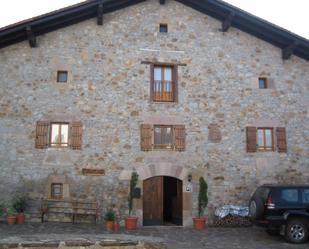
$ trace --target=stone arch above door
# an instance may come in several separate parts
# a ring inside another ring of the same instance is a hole
[[[153,164],[142,167],[137,170],[138,175],[139,173],[140,180],[144,180],[155,176],[168,176],[176,178],[182,181],[186,179],[189,173],[188,170],[183,167],[179,166],[172,165],[169,163],[159,163],[157,164]]]

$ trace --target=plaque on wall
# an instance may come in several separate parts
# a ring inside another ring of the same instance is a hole
[[[103,169],[98,169],[88,168],[84,168],[82,169],[82,173],[83,175],[94,176],[100,176],[105,175],[105,170]]]

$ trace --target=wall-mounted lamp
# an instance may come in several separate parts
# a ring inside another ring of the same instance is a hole
[[[189,174],[188,177],[188,182],[191,182],[192,180],[192,174]]]

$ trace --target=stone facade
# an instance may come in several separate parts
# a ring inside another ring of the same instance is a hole
[[[169,1],[164,5],[159,5],[158,1],[148,1],[105,15],[103,26],[98,26],[94,18],[38,37],[38,48],[30,48],[28,42],[22,42],[0,50],[1,67],[0,118],[0,183],[1,199],[8,200],[17,192],[26,193],[32,200],[48,196],[46,184],[48,177],[57,173],[68,178],[71,195],[93,197],[99,200],[103,213],[110,207],[117,209],[121,218],[127,214],[127,198],[129,179],[132,170],[136,169],[140,176],[139,187],[144,179],[157,175],[170,175],[183,180],[184,196],[184,225],[190,225],[192,215],[196,214],[198,178],[203,175],[209,184],[209,203],[207,215],[212,216],[214,208],[227,203],[245,204],[256,186],[265,183],[307,183],[309,178],[309,144],[308,93],[309,63],[295,56],[283,62],[280,49],[234,28],[225,33],[219,32],[220,22],[174,1]],[[186,128],[186,148],[185,152],[167,151],[140,151],[140,124],[147,120],[165,120],[184,124]],[[35,123],[40,120],[60,121],[79,120],[83,125],[82,150],[58,149],[35,149]],[[152,61],[187,64],[178,68],[178,103],[154,103],[149,99],[150,67],[141,61]],[[287,129],[288,153],[268,152],[247,153],[245,127],[251,124],[268,125],[279,124]],[[104,176],[86,176],[82,174],[82,168],[97,168],[106,170]],[[68,70],[70,80],[65,84],[55,82],[57,70]],[[272,80],[271,89],[258,89],[259,76],[265,76]],[[209,127],[215,123],[216,142],[209,141]],[[158,32],[159,23],[168,23],[169,31],[166,35]],[[193,176],[193,192],[186,192],[188,174]],[[136,213],[142,218],[142,202],[140,198],[136,203]]]

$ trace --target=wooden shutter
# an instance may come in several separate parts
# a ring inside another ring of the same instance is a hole
[[[152,150],[152,125],[146,124],[141,124],[141,128],[140,126],[141,132],[141,141],[140,146],[141,144],[141,150],[144,151],[148,151]]]
[[[286,129],[283,127],[278,127],[276,130],[277,144],[278,152],[282,153],[286,153],[287,152],[287,148],[286,133]]]
[[[256,127],[247,127],[246,130],[246,138],[247,148],[247,152],[256,152],[257,150],[257,131]]]
[[[80,122],[72,122],[70,125],[70,137],[69,139],[70,143],[70,147],[75,150],[80,150],[82,146],[82,123]]]
[[[150,64],[150,101],[153,101],[153,97],[154,93],[153,95],[154,80],[154,64]]]
[[[174,102],[178,102],[178,65],[174,65],[173,72],[174,88],[173,87],[174,93],[173,93],[174,95]]]
[[[185,126],[183,125],[175,125],[174,128],[175,147],[175,150],[182,151],[186,150],[185,149]]]
[[[49,130],[49,122],[45,121],[38,121],[36,124],[36,135],[35,144],[35,148],[42,149],[47,148],[49,144],[48,138]]]

